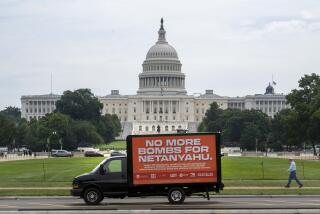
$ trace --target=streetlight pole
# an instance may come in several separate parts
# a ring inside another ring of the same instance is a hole
[[[62,139],[60,137],[59,141],[60,145],[60,150],[62,150]]]
[[[50,139],[52,136],[57,134],[56,130],[55,132],[54,130],[49,136],[47,139],[47,146],[48,152],[48,156],[50,156]]]
[[[50,135],[47,139],[47,144],[48,158],[50,155]]]

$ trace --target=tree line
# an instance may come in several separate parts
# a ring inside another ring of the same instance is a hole
[[[225,146],[238,146],[245,150],[254,150],[265,151],[269,149],[276,151],[280,151],[284,150],[291,151],[303,150],[310,147],[313,151],[314,155],[318,155],[317,146],[320,147],[320,75],[314,74],[304,76],[298,81],[299,87],[291,91],[286,97],[290,108],[282,110],[272,118],[258,110],[246,110],[242,111],[234,109],[228,109],[224,110],[220,109],[216,103],[212,103],[199,127],[199,131],[218,131],[222,133],[222,141]],[[9,107],[0,112],[0,146],[7,146],[11,148],[17,148],[25,145],[33,150],[37,151],[60,148],[61,144],[64,148],[72,150],[82,145],[96,145],[110,142],[118,135],[121,130],[121,125],[117,116],[108,114],[101,116],[102,105],[89,89],[80,89],[73,91],[65,91],[56,105],[56,110],[52,113],[38,120],[33,119],[29,122],[21,118],[21,114],[19,109],[14,107]]]
[[[269,149],[276,151],[281,151],[285,150],[290,151],[304,150],[306,148],[312,148],[314,155],[317,155],[317,145],[320,146],[320,76],[313,73],[314,74],[306,75],[299,80],[299,88],[293,90],[286,96],[287,102],[291,108],[282,110],[271,119],[264,113],[259,110],[246,110],[242,111],[234,109],[229,109],[223,110],[218,107],[217,103],[212,103],[199,127],[199,131],[208,131],[221,132],[224,146],[237,146],[244,150],[254,150],[265,151]]]
[[[73,150],[80,146],[91,146],[101,144],[108,143],[115,139],[121,130],[121,125],[117,116],[108,114],[101,115],[101,111],[103,106],[95,96],[91,93],[90,89],[80,89],[73,91],[65,91],[61,97],[57,102],[55,111],[37,120],[33,118],[29,121],[22,119],[20,109],[13,107],[8,107],[4,110],[0,112],[0,146],[10,147],[8,149],[19,148],[26,146],[34,151],[40,151],[63,148],[69,150]]]

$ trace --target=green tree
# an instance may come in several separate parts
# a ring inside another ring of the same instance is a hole
[[[205,131],[212,132],[221,131],[222,127],[222,125],[219,120],[223,112],[223,110],[219,108],[218,104],[216,102],[212,102],[214,103],[211,103],[210,107],[206,112],[205,117],[204,117],[202,122],[199,127],[199,131]]]
[[[21,112],[19,108],[11,106],[7,107],[4,110],[0,111],[0,114],[2,114],[17,122],[18,121],[21,119]]]
[[[298,133],[305,142],[306,143],[311,145],[313,149],[314,155],[317,155],[316,144],[320,142],[320,88],[320,76],[314,73],[310,75],[306,75],[299,80],[299,88],[292,90],[290,94],[287,95],[287,101],[296,112],[297,113],[297,117],[296,121],[297,125],[295,132]]]
[[[50,149],[54,148],[56,149],[60,148],[60,141],[63,145],[64,142],[65,144],[64,139],[66,135],[69,128],[70,122],[70,117],[66,115],[59,113],[51,113],[42,118],[38,121],[38,137],[45,141],[47,141],[48,145],[46,146],[50,147]]]
[[[15,127],[15,122],[11,120],[6,116],[5,116],[2,114],[0,114],[0,146],[8,146],[12,145],[14,137],[15,131],[16,125]]]
[[[234,145],[241,146],[242,149],[251,149],[255,148],[256,144],[256,139],[261,143],[267,141],[269,130],[270,122],[268,116],[260,111],[252,110],[246,110],[242,111],[235,109],[230,109],[224,110],[220,109],[216,103],[212,103],[199,127],[199,131],[222,131],[222,139],[224,144],[228,143]]]
[[[21,119],[17,124],[15,133],[14,138],[14,145],[11,146],[14,148],[20,148],[23,144],[24,146],[26,141],[28,130],[29,132],[29,127],[28,123],[25,119]]]
[[[242,111],[236,110],[232,110],[226,111],[226,116],[224,116],[226,123],[224,131],[226,140],[230,140],[232,142],[240,142],[241,149],[246,149],[251,150],[256,147],[256,139],[259,144],[265,144],[268,138],[270,123],[268,116],[260,111],[258,111],[251,109],[253,110],[246,110]]]
[[[257,145],[255,145],[256,143],[256,139],[262,138],[261,137],[261,131],[257,125],[254,123],[250,122],[245,124],[243,129],[241,133],[240,142],[240,147],[249,150],[255,150]]]
[[[295,149],[302,148],[302,139],[298,132],[295,131],[299,128],[298,121],[298,116],[297,112],[293,109],[285,109],[276,114],[271,124],[271,141],[273,145],[273,147],[279,150],[283,150],[283,146],[287,146],[287,150],[291,150]]]
[[[87,121],[77,121],[73,120],[71,124],[71,127],[67,133],[66,139],[65,140],[69,143],[66,144],[66,148],[73,149],[77,148],[80,145],[89,145],[87,146],[101,144],[105,141],[103,139],[97,131],[96,127],[91,123]]]
[[[100,117],[101,111],[103,106],[90,90],[91,89],[79,89],[72,92],[73,91],[65,91],[61,97],[61,99],[57,101],[56,106],[56,112],[59,112],[68,115],[73,119],[80,120],[96,120]]]
[[[103,138],[105,142],[106,143],[110,142],[115,139],[115,137],[119,135],[119,133],[121,130],[121,124],[119,118],[115,115],[106,114],[102,116],[101,116],[100,120],[96,121],[95,124],[96,127],[98,132]]]

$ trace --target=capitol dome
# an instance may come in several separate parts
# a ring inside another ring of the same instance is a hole
[[[158,44],[153,45],[149,50],[147,54],[146,59],[155,58],[171,58],[178,59],[178,55],[176,51],[172,46],[167,43],[162,43]]]
[[[158,40],[155,45],[152,46],[149,50],[147,54],[146,59],[147,60],[151,58],[171,58],[178,59],[178,55],[175,49],[170,45],[168,43],[166,40],[165,36],[166,32],[164,29],[163,24],[163,19],[161,19],[161,24],[160,28],[158,32]]]
[[[158,41],[148,51],[145,59],[142,65],[143,71],[139,75],[139,87],[138,94],[159,94],[163,95],[186,94],[185,85],[185,75],[181,71],[182,65],[178,57],[177,50],[166,42],[166,32],[163,25],[163,19],[161,19],[161,23],[160,28],[158,32]]]

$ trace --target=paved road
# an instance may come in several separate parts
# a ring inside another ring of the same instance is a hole
[[[311,210],[320,212],[320,196],[277,196],[255,197],[251,196],[233,197],[212,197],[210,201],[207,200],[201,197],[188,197],[183,205],[170,205],[165,197],[128,198],[122,199],[105,199],[99,206],[89,206],[85,205],[82,199],[67,197],[56,197],[40,198],[36,197],[4,198],[0,198],[0,213],[4,213],[10,211],[51,211],[58,210],[62,211],[75,210],[93,210],[101,210],[108,211],[125,210],[129,211],[142,210],[203,210],[247,210],[251,209],[258,210],[270,210],[274,209],[281,210],[292,210],[296,209]]]

